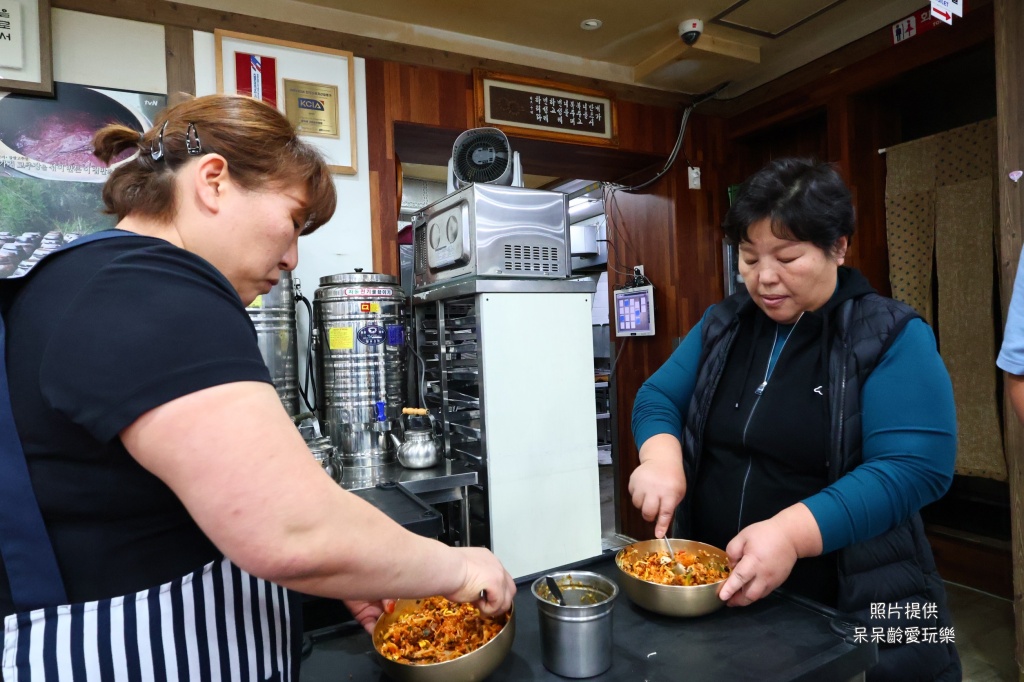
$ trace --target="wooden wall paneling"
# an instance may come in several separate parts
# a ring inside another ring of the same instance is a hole
[[[405,72],[403,79],[403,91],[406,87],[408,92],[407,100],[410,107],[409,120],[436,125],[442,123],[439,109],[441,101],[439,79],[440,72],[435,69],[420,67],[413,67]]]
[[[684,143],[686,158],[702,168],[702,190],[688,190],[686,163],[681,154],[666,176],[639,195],[620,193],[608,211],[616,248],[609,251],[609,279],[622,284],[624,277],[613,270],[628,271],[635,264],[644,264],[646,276],[654,283],[658,335],[615,341],[624,345],[617,367],[614,386],[617,408],[615,417],[618,436],[617,497],[622,533],[639,538],[653,537],[653,524],[646,522],[632,504],[626,484],[638,463],[638,452],[631,434],[630,423],[634,399],[642,383],[667,360],[679,340],[694,326],[708,306],[721,299],[723,291],[721,257],[721,222],[726,204],[725,191],[718,168],[725,162],[725,126],[721,119],[691,115]],[[655,140],[659,134],[674,141],[678,120],[658,133],[653,127],[648,133]],[[658,126],[657,120],[648,120],[649,125]]]
[[[846,178],[853,192],[856,223],[856,230],[850,251],[849,265],[858,268],[879,293],[888,296],[891,292],[886,231],[885,196],[886,165],[884,156],[877,151],[897,139],[899,134],[899,122],[893,111],[875,95],[854,96],[848,100],[848,126],[849,152]]]
[[[397,257],[393,254],[396,250],[396,234],[386,244],[386,238],[396,232],[382,229],[382,225],[393,215],[395,220],[392,224],[397,226],[397,178],[390,127],[384,114],[389,108],[386,71],[388,65],[378,60],[365,60],[365,71],[367,107],[368,166],[370,189],[371,239],[373,258],[373,271],[381,273],[398,274]]]
[[[849,98],[843,95],[838,95],[828,102],[826,106],[826,120],[828,153],[825,159],[837,165],[843,177],[849,178],[850,168],[850,123]]]
[[[838,69],[800,87],[763,102],[730,118],[730,134],[738,137],[791,120],[807,112],[824,106],[837,96],[855,94],[875,87],[924,65],[980,44],[991,38],[993,29],[993,17],[991,4],[972,9],[952,27],[942,27],[919,35],[898,45],[874,53],[859,62]]]
[[[773,127],[755,132],[747,136],[738,138],[732,135],[731,120],[726,122],[728,151],[726,156],[728,172],[725,186],[741,183],[772,160],[780,157],[793,156],[829,160],[828,113],[822,108],[799,116],[794,120],[777,124]]]
[[[374,249],[383,251],[380,256],[375,255],[375,268],[396,268],[381,271],[395,273],[398,264],[389,254],[395,250],[393,233],[397,220],[397,208],[389,195],[395,155],[404,162],[439,165],[447,162],[454,139],[463,131],[474,126],[471,76],[461,73],[367,59],[368,117],[373,123],[368,134],[371,151],[370,170],[381,174],[380,184],[372,196]],[[675,138],[674,110],[640,105],[626,106],[636,120],[644,121],[639,133],[621,141],[619,149],[510,137],[513,149],[519,152],[526,173],[617,182],[625,174],[655,165],[661,168]],[[371,78],[380,81],[372,86],[373,94],[369,94]],[[638,148],[660,152],[633,151]]]
[[[675,110],[662,110],[656,116],[650,107],[632,102],[618,102],[617,108],[619,139],[619,148],[665,154],[671,151],[677,136],[677,126],[681,118],[682,108]]]
[[[621,286],[634,265],[644,264],[646,277],[655,285],[655,310],[658,333],[651,337],[619,338],[613,337],[619,359],[615,367],[614,392],[617,408],[619,438],[617,472],[620,485],[618,490],[621,530],[627,535],[638,538],[653,538],[653,524],[644,521],[639,511],[632,504],[627,487],[630,475],[639,462],[630,426],[633,403],[637,392],[645,380],[672,352],[672,339],[678,335],[678,318],[676,301],[680,286],[675,259],[677,252],[673,204],[675,191],[681,173],[685,177],[685,164],[677,163],[668,174],[641,194],[617,192],[613,201],[605,202],[609,228],[608,233],[616,248],[609,251],[609,282],[611,287]]]
[[[888,282],[887,251],[883,225],[881,248],[874,236],[875,225],[870,219],[873,215],[871,204],[875,197],[870,167],[867,173],[862,173],[864,166],[861,157],[865,151],[863,146],[876,143],[868,134],[862,136],[860,127],[863,123],[858,116],[854,108],[851,96],[837,96],[827,106],[828,160],[836,165],[851,191],[856,220],[854,237],[851,241],[845,264],[860,270],[876,288]],[[872,151],[877,155],[876,147]]]
[[[688,138],[685,146],[689,160],[701,169],[701,188],[697,190],[689,189],[685,166],[681,167],[675,205],[676,232],[679,246],[677,254],[678,281],[682,289],[679,325],[676,336],[683,337],[699,320],[708,306],[722,298],[724,294],[722,254],[722,224],[728,207],[727,190],[728,185],[721,170],[725,156],[724,122],[721,118],[695,117],[690,119],[694,134]]]
[[[169,104],[176,103],[177,96],[181,93],[192,95],[196,95],[195,78],[195,65],[193,41],[193,30],[174,26],[165,26],[165,48],[167,91]]]
[[[468,74],[371,59],[366,59],[368,139],[370,151],[370,171],[378,177],[378,183],[371,190],[371,212],[375,271],[398,275],[397,238],[398,201],[397,190],[396,155],[408,163],[444,163],[450,153],[450,142],[443,159],[416,158],[415,153],[408,158],[398,153],[396,143],[396,124],[405,122],[434,127],[442,125],[461,131],[470,127],[472,82]]]
[[[1022,187],[1008,179],[1009,172],[1024,168],[1024,67],[1024,6],[1017,0],[995,0],[995,18],[997,93],[998,185],[999,214],[997,239],[999,286],[1004,322],[1024,238],[1024,199],[1021,195]],[[1016,625],[1015,656],[1018,668],[1018,679],[1024,680],[1024,432],[1007,397],[1004,401],[1004,451],[1006,455],[1011,502],[1011,541],[1013,561],[1013,605]]]

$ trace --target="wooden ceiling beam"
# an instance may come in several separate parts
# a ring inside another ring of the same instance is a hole
[[[712,35],[703,34],[692,47],[693,49],[733,58],[757,64],[760,63],[760,48],[743,42],[723,38]]]
[[[650,75],[661,68],[682,58],[691,47],[685,44],[682,40],[678,38],[671,43],[665,46],[633,67],[633,82],[642,82]]]
[[[690,50],[696,50],[737,59],[754,63],[760,63],[760,48],[741,42],[704,34],[692,45],[688,45],[678,38],[638,64],[633,67],[633,76],[634,82],[640,83],[657,70],[686,56]]]

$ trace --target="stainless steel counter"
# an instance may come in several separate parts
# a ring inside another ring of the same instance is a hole
[[[439,284],[429,289],[414,292],[413,299],[414,305],[438,300],[485,293],[596,293],[596,281],[588,279],[521,279],[501,278],[491,279],[475,277],[471,278],[456,279],[452,282]]]
[[[382,483],[396,483],[429,505],[461,501],[458,521],[459,535],[465,545],[471,545],[468,486],[478,484],[478,472],[463,461],[445,459],[439,465],[426,469],[408,469],[397,463],[376,467],[344,467],[340,484],[347,490],[357,490],[371,488]],[[453,518],[450,523],[457,523]]]
[[[341,486],[348,490],[354,490],[373,487],[381,483],[390,482],[397,483],[413,494],[429,493],[454,489],[476,484],[478,480],[478,472],[459,460],[444,460],[440,465],[426,469],[407,469],[397,462],[379,467],[344,467],[342,474]]]

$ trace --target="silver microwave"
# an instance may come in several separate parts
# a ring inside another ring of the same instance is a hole
[[[524,279],[561,279],[570,276],[570,254],[566,195],[560,192],[484,184],[472,184],[425,207],[413,218],[414,268],[414,288],[418,290],[464,278],[478,277]]]

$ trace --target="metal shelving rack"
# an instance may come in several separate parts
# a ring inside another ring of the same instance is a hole
[[[490,547],[514,576],[529,575],[553,561],[571,562],[600,551],[600,509],[597,463],[593,460],[595,407],[591,376],[593,364],[589,320],[595,283],[585,280],[523,280],[469,279],[413,292],[413,336],[424,365],[424,404],[441,426],[445,456],[450,463],[459,462],[477,473],[477,484],[466,486],[464,495],[449,508],[452,544]],[[523,530],[551,516],[576,529],[569,539],[553,527],[526,534]],[[551,341],[539,352],[536,340]]]
[[[595,390],[596,412],[597,446],[599,463],[610,463],[611,459],[612,444],[610,420],[611,413],[609,381],[595,380]]]
[[[416,344],[425,363],[425,394],[426,406],[441,424],[445,457],[451,459],[460,459],[479,470],[479,480],[486,480],[486,442],[481,410],[483,398],[479,331],[475,296],[465,296],[451,299],[441,299],[414,307]],[[465,537],[454,538],[461,545],[488,545],[486,523],[474,524],[469,510],[481,502],[486,510],[486,488],[478,485],[468,491],[475,500],[464,499],[457,503]]]

